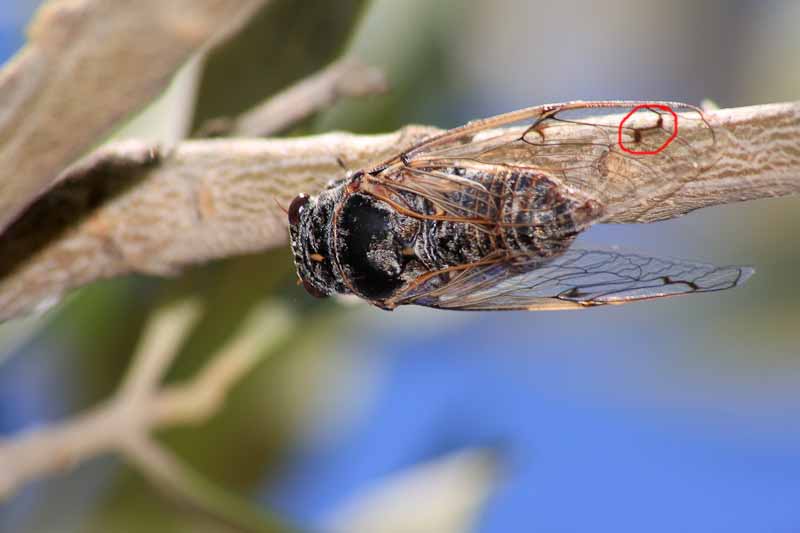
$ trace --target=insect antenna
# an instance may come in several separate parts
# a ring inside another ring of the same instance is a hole
[[[275,203],[280,210],[284,212],[284,214],[288,216],[288,208],[287,208],[280,204],[280,203],[276,197],[273,197],[273,199]]]

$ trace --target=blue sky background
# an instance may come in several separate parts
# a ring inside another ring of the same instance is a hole
[[[722,364],[676,369],[701,353],[675,358],[674,331],[651,331],[646,317],[620,325],[615,316],[597,314],[576,323],[550,315],[543,319],[522,314],[480,316],[444,333],[413,339],[392,334],[364,347],[358,357],[379,358],[384,365],[381,384],[364,416],[329,438],[320,438],[298,461],[284,483],[272,488],[268,500],[310,524],[318,524],[362,485],[389,473],[466,446],[497,447],[505,470],[503,481],[484,512],[479,531],[496,532],[517,531],[522,523],[527,531],[795,531],[800,523],[796,500],[800,492],[800,400],[793,394],[800,375],[773,377],[772,390],[752,391],[756,380],[743,375],[715,380],[713,372],[730,372]]]

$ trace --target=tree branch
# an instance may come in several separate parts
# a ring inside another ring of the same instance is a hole
[[[225,530],[241,531],[251,533],[287,533],[295,530],[277,521],[276,517],[265,512],[257,505],[251,505],[212,484],[171,451],[151,438],[143,438],[127,444],[124,450],[126,459],[138,469],[150,482],[178,504],[200,513],[225,526]]]
[[[300,121],[322,110],[333,106],[339,99],[349,97],[360,97],[387,92],[389,87],[385,76],[381,70],[353,59],[345,58],[334,62],[319,72],[304,79],[244,113],[234,119],[221,118],[210,121],[202,126],[197,137],[212,136],[263,137],[277,134]]]
[[[6,319],[57,301],[68,290],[99,279],[135,272],[169,275],[189,265],[227,256],[260,251],[286,243],[285,216],[275,201],[286,205],[297,192],[316,192],[328,181],[343,175],[336,157],[343,157],[348,167],[356,169],[391,156],[439,129],[410,126],[393,134],[362,136],[339,133],[292,139],[226,139],[185,142],[168,151],[137,143],[110,145],[64,174],[62,183],[43,197],[0,238],[0,319]],[[610,222],[648,222],[676,217],[695,209],[746,200],[800,193],[800,102],[721,110],[706,114],[717,135],[715,163],[671,197],[654,206],[618,213]],[[682,138],[691,141],[692,127],[689,123],[681,131]]]
[[[240,27],[267,0],[177,0],[166,2],[159,0],[52,0],[40,10],[29,31],[29,41],[25,48],[0,71],[0,167],[0,231],[5,228],[38,196],[50,188],[59,173],[105,136],[119,121],[151,100],[163,90],[178,67],[196,51],[214,44]]]
[[[186,334],[198,315],[197,306],[184,304],[172,306],[156,314],[149,323],[133,361],[131,372],[116,396],[104,404],[82,415],[64,422],[0,441],[0,500],[7,498],[27,482],[64,470],[103,453],[116,452],[134,454],[137,463],[146,462],[148,456],[161,460],[164,456],[137,452],[143,450],[142,443],[149,441],[153,432],[161,428],[204,421],[217,412],[222,405],[228,390],[260,361],[260,356],[285,338],[291,327],[289,314],[281,309],[261,307],[253,311],[229,343],[213,356],[207,367],[188,383],[158,388],[158,382],[175,356]],[[181,487],[179,469],[163,472],[171,487]],[[159,469],[159,464],[151,464],[152,469]]]
[[[65,173],[58,186],[41,198],[0,237],[0,321],[56,303],[66,291],[93,281],[134,272],[162,275],[175,274],[188,265],[232,255],[254,253],[283,244],[286,240],[285,215],[275,202],[285,205],[300,191],[314,192],[329,180],[343,175],[337,156],[353,168],[366,165],[371,159],[385,157],[430,133],[431,129],[412,127],[390,135],[360,136],[338,133],[305,138],[282,140],[223,139],[187,141],[168,151],[137,142],[116,143],[102,149]]]

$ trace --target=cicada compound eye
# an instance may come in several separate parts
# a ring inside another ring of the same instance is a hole
[[[310,197],[306,193],[301,193],[292,200],[288,209],[288,220],[291,225],[297,225],[300,221],[300,209],[304,206],[310,201]]]
[[[321,291],[315,286],[306,280],[302,280],[302,284],[305,290],[312,296],[319,298],[325,298],[329,295]]]

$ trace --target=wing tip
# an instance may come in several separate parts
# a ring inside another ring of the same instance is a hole
[[[756,270],[753,266],[738,266],[737,268],[739,272],[739,276],[734,285],[737,286],[744,284],[749,278],[755,274]]]

